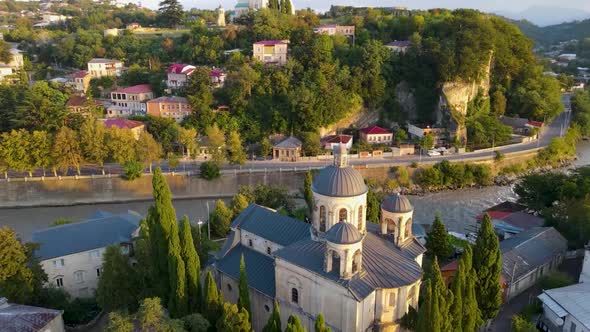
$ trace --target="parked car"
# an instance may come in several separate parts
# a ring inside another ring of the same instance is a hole
[[[435,150],[428,150],[427,153],[427,155],[432,157],[433,156],[440,156],[441,154],[441,153]]]

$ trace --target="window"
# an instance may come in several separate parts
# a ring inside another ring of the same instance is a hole
[[[65,263],[64,259],[56,259],[58,260],[54,260],[53,263],[54,267],[62,267],[66,264]]]
[[[570,328],[570,332],[576,332],[577,326],[574,322],[571,322]]]
[[[272,254],[271,253],[271,247],[267,247],[267,251],[266,249],[268,255]]]
[[[227,286],[228,291],[232,291],[232,287],[231,284],[228,283],[226,286]]]
[[[248,245],[251,247],[253,247],[253,243],[252,239],[248,239]]]
[[[394,290],[394,292],[389,293],[388,303],[389,307],[394,307],[396,306],[397,298],[397,294]]]
[[[299,297],[298,290],[296,288],[292,288],[291,291],[291,301],[294,303],[298,304],[299,302]]]
[[[404,233],[404,238],[406,239],[410,237],[411,237],[412,233],[411,231],[412,225],[412,219],[410,218],[406,223]]]
[[[360,249],[354,253],[352,263],[352,273],[354,273],[358,272],[361,261],[361,253]]]
[[[89,252],[89,255],[91,259],[100,258],[100,250],[93,250]]]
[[[101,268],[96,268],[96,273],[97,277],[100,277],[101,273]]]
[[[363,223],[362,218],[363,220],[363,207],[361,204],[358,209],[358,225],[357,227],[359,231],[362,231]]]
[[[343,222],[342,221],[346,222],[347,218],[347,210],[345,208],[341,208],[343,209],[340,209],[339,214],[339,222]]]
[[[74,272],[74,278],[76,282],[80,283],[84,282],[84,272],[82,271],[78,271]]]
[[[320,210],[319,223],[320,223],[319,227],[319,231],[324,232],[325,232],[326,228],[326,209],[324,205],[320,206]]]
[[[266,312],[270,312],[270,307],[268,305],[264,305],[264,308]]]
[[[62,287],[64,286],[63,279],[62,277],[57,277],[55,280],[56,286],[58,287]]]

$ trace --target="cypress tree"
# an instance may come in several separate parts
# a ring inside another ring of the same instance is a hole
[[[245,309],[249,314],[251,311],[251,307],[250,303],[249,292],[245,267],[245,262],[243,254],[241,257],[240,264],[239,287],[238,309]],[[249,315],[250,323],[252,318],[251,319],[252,315]]]
[[[431,229],[427,236],[426,245],[427,251],[431,257],[437,257],[442,260],[446,260],[451,255],[452,251],[452,247],[449,241],[448,236],[447,230],[440,218],[440,214],[437,212]]]
[[[322,314],[320,313],[317,317],[316,319],[314,329],[315,327],[315,332],[330,332],[332,331],[331,328],[325,326],[325,320]]]
[[[492,223],[488,214],[485,214],[481,224],[473,251],[473,267],[477,275],[476,286],[476,297],[481,316],[484,320],[493,319],[497,314],[502,302],[502,297],[500,281],[501,269],[502,271],[501,254],[498,239],[493,229]]]
[[[291,315],[288,320],[288,324],[286,330],[285,328],[285,332],[306,332],[306,330],[302,325],[299,316],[295,315]]]
[[[262,331],[265,332],[282,332],[282,329],[280,315],[280,311],[278,302],[275,300],[272,314],[270,315],[266,325],[264,327]]]
[[[306,175],[304,181],[303,195],[306,203],[308,207],[308,211],[310,215],[311,214],[313,210],[313,194],[311,189],[312,181],[313,183],[311,172],[307,170]]]
[[[279,0],[269,0],[268,3],[268,8],[273,10],[278,11],[279,9]]]
[[[432,268],[432,288],[433,304],[432,306],[434,315],[433,320],[433,331],[450,331],[452,328],[452,320],[450,314],[450,308],[453,302],[453,295],[447,287],[442,276],[438,262],[438,259],[435,257]]]
[[[281,3],[281,12],[285,14],[291,15],[292,13],[292,5],[291,0],[282,0]]]
[[[453,331],[461,332],[463,327],[463,321],[462,323],[463,313],[463,304],[462,300],[464,295],[465,287],[465,266],[464,257],[462,257],[458,264],[458,268],[454,276],[451,287],[451,290],[453,294],[453,303],[450,310],[450,315],[452,322]]]
[[[430,324],[431,324],[433,320],[432,315],[433,317],[432,308],[432,288],[430,280],[426,280],[425,284],[425,290],[423,296],[423,302],[419,309],[418,316],[418,320],[416,330],[416,332],[432,332],[431,328]]]
[[[203,297],[204,301],[202,309],[210,323],[214,326],[220,315],[220,299],[217,287],[211,271],[208,271],[205,283],[205,293]]]
[[[182,218],[181,238],[182,250],[182,258],[185,264],[186,278],[186,285],[188,305],[188,311],[191,313],[198,312],[201,301],[200,296],[201,291],[200,278],[200,261],[193,242],[191,227],[187,215]]]
[[[286,6],[285,0],[280,0],[280,7],[279,10],[280,13],[284,13],[284,10]],[[279,0],[276,0],[278,1],[279,1]]]
[[[471,246],[466,247],[461,260],[464,262],[465,276],[464,290],[462,299],[463,307],[462,330],[466,332],[471,331],[475,331],[477,327],[481,326],[483,323],[477,301],[476,294],[476,284],[477,276],[472,264],[473,254]]]
[[[168,310],[171,316],[175,318],[187,316],[187,299],[186,295],[187,291],[186,284],[186,278],[185,265],[180,254],[180,248],[171,248],[168,257],[168,262],[170,282],[170,289],[171,293],[169,299],[168,306]]]

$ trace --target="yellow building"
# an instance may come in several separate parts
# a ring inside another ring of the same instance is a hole
[[[253,58],[265,64],[285,65],[287,61],[288,51],[288,41],[280,40],[263,40],[253,44]]]

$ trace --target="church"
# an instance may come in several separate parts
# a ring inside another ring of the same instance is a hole
[[[425,249],[414,237],[412,231],[413,207],[407,198],[398,194],[387,197],[381,205],[381,219],[377,223],[366,221],[367,197],[368,189],[361,174],[349,165],[346,147],[335,147],[333,165],[324,168],[317,174],[311,187],[313,194],[313,212],[310,224],[283,215],[271,209],[251,203],[232,223],[230,235],[210,266],[226,301],[237,303],[240,258],[244,256],[251,303],[253,330],[261,331],[272,311],[274,300],[278,302],[284,326],[291,314],[298,315],[307,331],[313,331],[317,314],[323,314],[327,325],[334,331],[401,331],[399,320],[411,306],[417,309],[422,274],[422,260]]]

